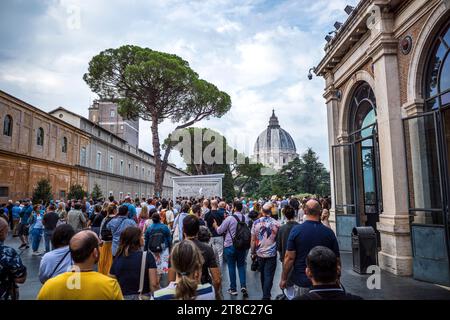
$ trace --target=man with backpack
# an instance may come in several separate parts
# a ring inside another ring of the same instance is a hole
[[[171,236],[169,228],[161,222],[161,217],[156,211],[151,218],[153,222],[147,229],[144,236],[145,239],[144,250],[151,252],[154,257],[156,262],[158,275],[161,276],[169,272],[169,262],[171,243]]]
[[[161,222],[168,226],[170,228],[168,229],[172,229],[174,221],[174,216],[173,211],[168,208],[169,206],[169,202],[165,199],[164,198],[161,202],[161,208],[160,212]]]
[[[234,296],[238,295],[236,283],[236,265],[238,270],[241,287],[241,292],[244,298],[248,298],[248,294],[246,286],[246,261],[247,253],[250,248],[251,235],[250,230],[247,224],[245,216],[242,212],[243,206],[241,201],[235,201],[234,203],[233,214],[227,217],[219,227],[215,221],[213,225],[219,235],[225,234],[224,247],[224,255],[225,255],[228,267],[230,282],[229,294]]]

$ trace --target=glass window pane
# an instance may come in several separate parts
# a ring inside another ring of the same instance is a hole
[[[450,104],[450,92],[447,93],[441,96],[441,104],[442,106],[446,106],[446,105]]]
[[[444,224],[442,211],[412,211],[411,213],[410,211],[411,218],[411,222],[415,224],[423,224],[438,225],[442,225]]]
[[[444,40],[449,48],[450,48],[450,28],[447,28],[445,35],[443,37]]]
[[[352,154],[350,145],[334,146],[333,149],[333,165],[334,175],[335,197],[336,209],[340,206],[354,205],[354,196],[353,187],[354,181],[352,165]],[[346,214],[351,213],[347,210],[343,210],[342,214]]]
[[[355,207],[351,206],[348,206],[336,205],[335,212],[336,215],[355,215]]]
[[[405,138],[406,144],[409,191],[410,208],[442,209],[441,199],[440,178],[438,160],[438,154],[434,119],[433,115],[427,115],[422,117],[409,119],[405,121]]]
[[[439,92],[441,93],[446,91],[446,90],[450,89],[450,59],[447,55],[447,57],[444,62],[444,64],[442,68],[440,79],[440,85],[439,83],[440,88]]]
[[[439,107],[438,98],[433,98],[429,100],[426,103],[426,110],[437,110]]]
[[[445,44],[439,43],[434,55],[430,61],[428,67],[429,69],[427,79],[426,93],[426,97],[430,97],[435,96],[438,92],[438,86],[437,88],[438,80],[438,76],[440,67],[445,54],[447,50]]]
[[[376,193],[374,165],[374,160],[373,147],[369,146],[363,146],[361,151],[362,155],[362,169],[363,177],[364,197],[364,201],[366,205],[374,205],[377,203],[376,198]]]

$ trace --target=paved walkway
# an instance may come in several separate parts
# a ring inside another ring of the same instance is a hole
[[[361,296],[365,299],[380,299],[395,300],[399,299],[430,300],[443,299],[450,300],[450,289],[433,284],[428,283],[415,280],[410,277],[399,277],[383,271],[381,273],[381,289],[368,290],[366,283],[369,275],[359,275],[352,270],[352,254],[347,252],[342,252],[343,271],[342,272],[342,282],[347,291],[357,295]],[[26,283],[20,286],[20,295],[21,299],[26,300],[35,299],[41,287],[38,277],[39,264],[41,256],[31,256],[31,249],[27,249],[21,253],[23,263],[28,267],[28,277]],[[262,298],[262,292],[258,272],[252,272],[250,269],[250,259],[248,259],[247,284],[250,299],[258,300]],[[227,267],[225,263],[222,269],[223,279],[223,290],[225,299],[238,300],[242,299],[242,295],[232,297],[226,293],[229,281]],[[281,273],[281,264],[279,264],[276,271],[272,293],[273,298],[282,292],[278,286]],[[18,238],[13,238],[9,237],[5,244],[14,248],[18,248],[20,242]],[[42,241],[40,251],[44,250]]]

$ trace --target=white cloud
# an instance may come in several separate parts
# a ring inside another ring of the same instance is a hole
[[[89,101],[96,98],[82,79],[91,57],[102,50],[126,44],[134,44],[177,54],[186,59],[202,78],[212,82],[231,95],[233,107],[223,118],[200,122],[196,125],[212,128],[224,134],[232,145],[251,154],[257,136],[267,126],[272,108],[276,109],[281,125],[293,136],[300,154],[310,145],[317,151],[322,161],[328,165],[325,103],[322,97],[323,83],[322,79],[306,80],[307,70],[320,60],[323,54],[324,37],[336,19],[342,21],[346,16],[343,9],[347,3],[353,5],[356,1],[299,0],[285,1],[243,0],[230,1],[226,0],[205,1],[163,0],[140,1],[108,0],[85,1],[79,0],[59,0],[21,3],[8,0],[2,1],[0,13],[0,88],[47,111],[61,104],[87,117]],[[141,148],[152,151],[149,124],[142,121],[140,135]],[[165,138],[175,125],[168,120],[161,124],[160,138]],[[182,165],[181,158],[174,153],[170,160]],[[78,14],[79,12],[79,28],[72,28]],[[14,29],[6,28],[14,22]]]

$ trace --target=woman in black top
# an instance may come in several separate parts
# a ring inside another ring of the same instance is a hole
[[[101,224],[103,220],[106,216],[106,212],[102,211],[102,206],[97,204],[97,205],[94,206],[94,215],[92,219],[91,226],[91,230],[95,232],[98,236],[99,235],[100,229]]]
[[[143,251],[140,250],[143,245],[142,231],[137,227],[128,227],[121,233],[119,247],[110,270],[110,275],[118,280],[120,286],[125,299],[128,300],[137,300],[139,297],[139,292],[141,268],[143,255]],[[159,283],[157,275],[156,263],[152,254],[147,253],[142,294],[149,296],[150,293],[159,289]]]

